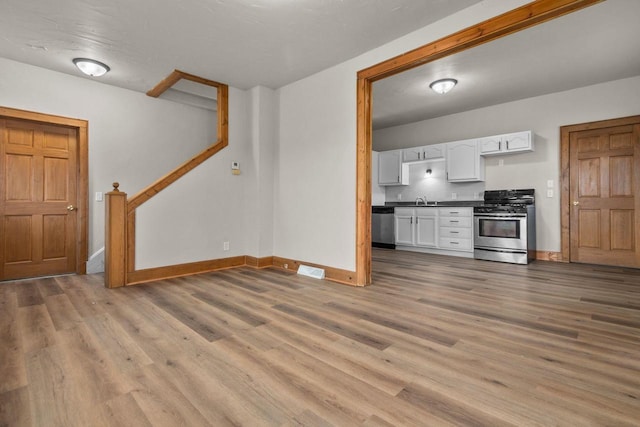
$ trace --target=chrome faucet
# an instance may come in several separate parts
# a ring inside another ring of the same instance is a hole
[[[425,205],[427,204],[426,199],[426,197],[417,197],[415,203],[416,207],[417,206],[421,203],[418,202],[423,201],[421,202]]]

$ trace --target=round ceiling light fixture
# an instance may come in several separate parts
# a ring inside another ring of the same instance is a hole
[[[80,71],[87,75],[95,77],[99,77],[105,74],[110,71],[110,67],[103,63],[98,61],[86,58],[76,58],[72,61]]]
[[[428,85],[435,93],[444,94],[450,91],[458,82],[456,79],[448,78],[437,80]]]

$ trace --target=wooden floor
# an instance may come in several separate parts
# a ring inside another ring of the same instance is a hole
[[[355,288],[269,270],[237,269],[116,290],[103,289],[101,276],[70,276],[0,284],[0,426],[193,426],[259,425],[292,426],[487,425],[639,426],[640,422],[640,271],[582,265],[538,262],[525,266],[374,249],[374,286]]]

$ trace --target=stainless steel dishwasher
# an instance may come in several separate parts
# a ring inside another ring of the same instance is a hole
[[[395,237],[394,214],[394,208],[386,206],[372,206],[372,219],[371,224],[372,228],[371,232],[372,238],[372,246],[393,249],[395,249]]]

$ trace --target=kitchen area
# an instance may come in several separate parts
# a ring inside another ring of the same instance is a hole
[[[387,151],[372,152],[372,246],[383,248],[525,264],[535,259],[536,245],[535,214],[535,189],[501,190],[485,190],[485,157],[503,156],[534,151],[534,134],[530,131],[517,132]]]

